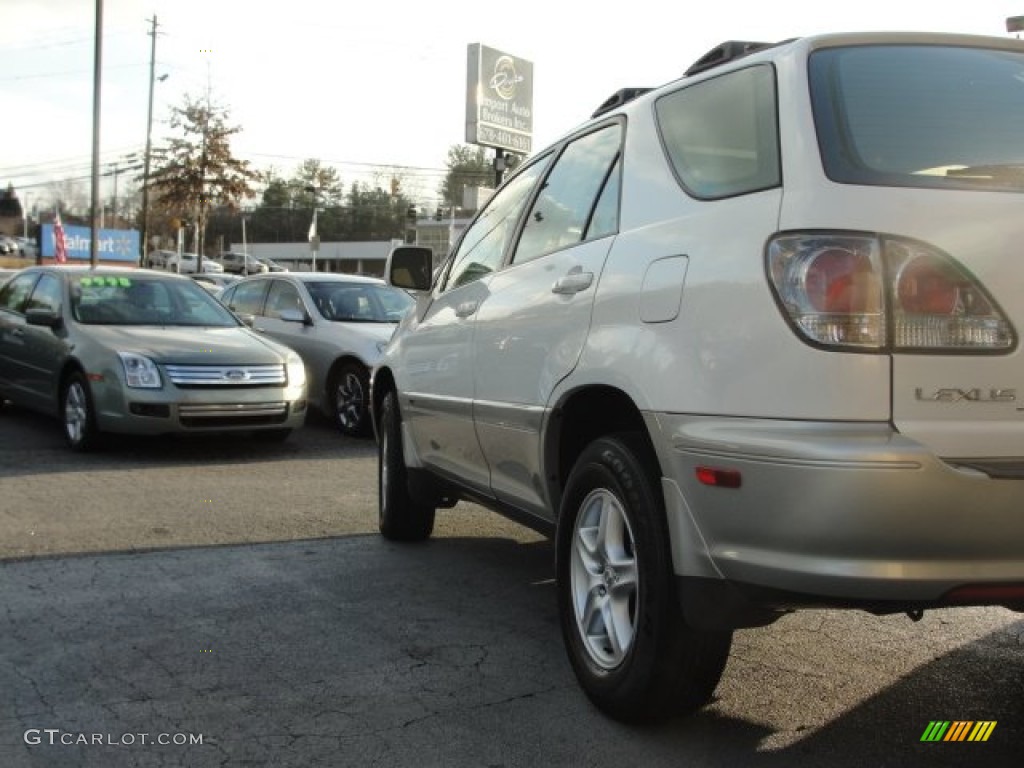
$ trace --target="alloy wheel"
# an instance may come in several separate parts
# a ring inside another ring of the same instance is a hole
[[[633,535],[621,502],[606,489],[595,489],[582,501],[574,527],[571,555],[571,595],[578,630],[583,644],[594,663],[605,670],[614,669],[623,662],[632,645],[636,631],[637,601],[639,582]]]

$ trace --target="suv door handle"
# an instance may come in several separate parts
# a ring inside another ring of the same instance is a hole
[[[467,301],[461,303],[456,306],[455,311],[456,316],[462,318],[467,317],[475,313],[479,306],[479,302],[475,300]]]
[[[577,266],[574,270],[557,280],[552,288],[552,292],[556,294],[571,295],[585,290],[591,286],[594,276],[592,272],[581,272]]]

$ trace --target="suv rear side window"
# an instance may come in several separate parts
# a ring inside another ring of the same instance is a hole
[[[778,186],[781,181],[775,76],[772,66],[764,65],[733,72],[683,88],[659,99],[655,104],[658,126],[666,152],[679,179],[690,194],[700,199],[716,199],[754,192]]]
[[[809,66],[813,110],[826,173],[837,182],[911,187],[988,189],[1019,191],[1024,189],[1024,53],[945,46],[876,45],[820,50],[811,55]]]
[[[609,171],[618,156],[621,144],[621,125],[614,124],[572,141],[559,157],[545,181],[525,221],[513,262],[521,263],[592,237],[587,230],[595,208],[596,201],[609,176]],[[596,230],[599,237],[617,229],[617,223],[610,228],[605,208],[605,219]],[[617,213],[617,194],[612,202]]]

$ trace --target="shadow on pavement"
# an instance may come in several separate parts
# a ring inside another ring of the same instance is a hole
[[[895,671],[863,699],[838,686],[823,700],[804,674],[785,670],[772,646],[779,633],[797,633],[784,622],[746,635],[714,704],[696,716],[646,728],[626,727],[602,717],[581,694],[564,657],[555,610],[551,543],[491,538],[436,538],[422,545],[398,545],[371,535],[324,540],[0,563],[0,597],[5,624],[0,643],[0,766],[242,765],[306,766],[772,766],[1017,766],[1022,733],[1020,622],[970,640],[920,666],[899,663],[900,655],[916,628],[871,641],[874,649]],[[24,730],[48,728],[72,734],[202,733],[202,746],[26,746]],[[988,743],[920,744],[928,720],[989,719],[999,722]],[[831,660],[816,670],[820,682],[848,677],[863,686],[864,666],[844,663],[844,653],[865,631],[811,639]],[[768,746],[783,728],[795,735],[781,746]],[[839,713],[823,719],[823,706]]]
[[[106,435],[101,448],[86,454],[74,454],[67,447],[58,421],[41,414],[15,407],[7,403],[0,410],[0,452],[11,452],[17,459],[0,465],[0,476],[12,477],[55,472],[89,472],[99,470],[129,470],[142,467],[186,467],[214,463],[225,465],[347,456],[376,457],[376,447],[373,438],[353,438],[342,435],[326,418],[311,409],[304,426],[283,442],[265,441],[252,432],[216,433],[197,435]]]

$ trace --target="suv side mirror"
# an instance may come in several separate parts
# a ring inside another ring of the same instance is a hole
[[[385,276],[388,283],[396,287],[408,290],[421,291],[428,291],[432,285],[433,267],[433,253],[430,247],[403,245],[392,249],[388,257],[385,272]]]

